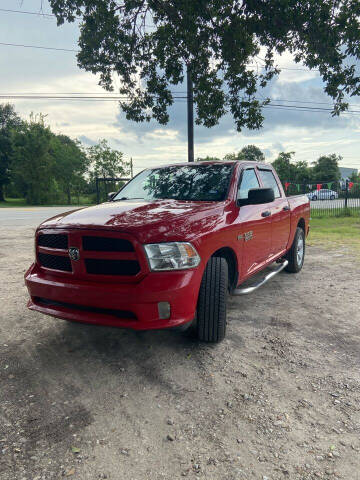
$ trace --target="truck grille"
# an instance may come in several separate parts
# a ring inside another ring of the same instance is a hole
[[[73,271],[72,270],[71,262],[69,257],[39,253],[38,254],[38,258],[41,266],[51,269],[69,272]]]
[[[137,281],[138,277],[142,270],[142,265],[146,265],[141,249],[135,249],[136,241],[126,234],[89,230],[82,231],[78,229],[56,233],[52,230],[39,232],[37,239],[37,252],[38,264],[42,267],[56,271],[71,273],[73,278],[78,278],[86,280],[94,280],[96,276],[106,276],[106,281],[121,281],[122,276],[126,282]],[[80,259],[71,261],[68,251],[69,248],[78,248]]]
[[[86,236],[82,237],[84,251],[93,251],[116,252],[134,252],[134,248],[132,244],[129,240],[118,238],[108,237]]]
[[[140,272],[140,266],[138,261],[128,260],[116,260],[94,259],[85,259],[85,262],[87,273],[91,274],[104,275],[122,275],[131,276],[135,275]]]
[[[38,238],[38,245],[43,247],[59,249],[67,249],[68,247],[68,238],[66,234],[40,234]]]

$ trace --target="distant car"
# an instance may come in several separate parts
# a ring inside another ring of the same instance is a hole
[[[309,200],[313,201],[320,200],[333,200],[338,198],[338,193],[335,191],[328,189],[321,189],[308,193],[307,195],[309,199]]]

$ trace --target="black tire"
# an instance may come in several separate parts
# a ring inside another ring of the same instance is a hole
[[[333,196],[332,194],[330,197],[330,200],[334,200],[335,198],[334,194]]]
[[[305,255],[305,236],[304,231],[301,227],[297,227],[293,243],[290,249],[287,253],[285,257],[289,262],[285,270],[291,273],[298,273],[302,269],[304,261]],[[301,261],[298,254],[298,249],[300,242],[302,242],[303,248],[303,252]]]
[[[197,311],[196,334],[197,338],[201,341],[217,343],[224,339],[226,331],[226,308],[228,289],[228,266],[226,260],[220,257],[211,257],[207,265],[202,280],[199,293]]]
[[[317,200],[317,196],[315,194],[312,198],[313,201],[316,201]]]

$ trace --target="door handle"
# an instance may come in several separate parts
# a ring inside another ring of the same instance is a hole
[[[286,205],[288,206],[284,206],[283,209],[283,211],[289,211],[290,210],[290,206]]]
[[[268,210],[261,213],[262,217],[267,217],[271,216],[271,211]]]

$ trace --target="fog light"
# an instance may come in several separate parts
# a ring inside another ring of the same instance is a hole
[[[171,312],[170,303],[168,302],[158,302],[158,308],[159,318],[162,319],[169,319],[170,317]]]

